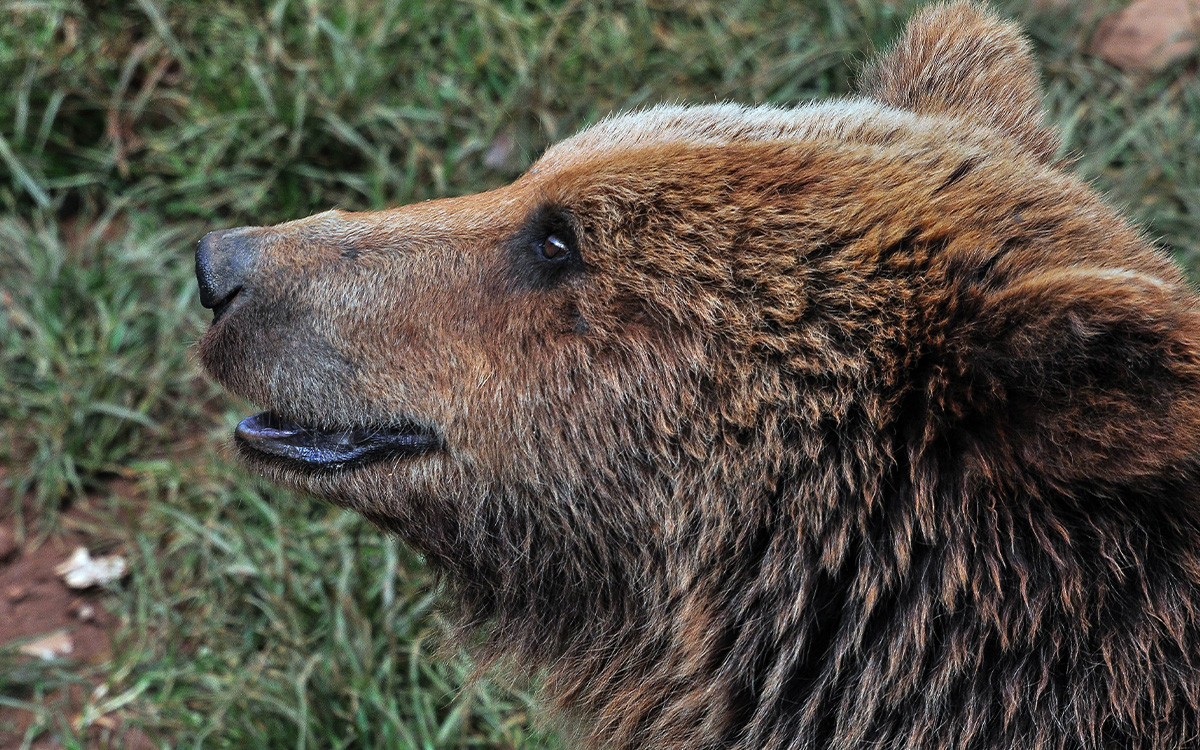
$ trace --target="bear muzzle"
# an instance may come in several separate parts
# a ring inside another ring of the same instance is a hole
[[[264,227],[243,227],[207,233],[196,246],[195,267],[201,305],[213,311],[213,330],[202,340],[201,358],[209,372],[232,391],[270,408],[243,420],[235,430],[235,443],[243,457],[255,463],[279,463],[298,470],[325,471],[345,469],[387,459],[397,459],[430,452],[443,446],[436,431],[410,419],[385,417],[364,424],[362,415],[346,409],[346,424],[312,424],[297,414],[315,414],[310,401],[320,401],[322,393],[346,386],[353,374],[306,319],[305,307],[272,286],[270,254],[281,246],[291,249],[296,239]],[[244,311],[225,320],[235,306]],[[271,372],[265,381],[258,373]]]

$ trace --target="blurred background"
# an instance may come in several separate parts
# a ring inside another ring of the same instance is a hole
[[[506,685],[496,675],[472,683],[470,658],[444,646],[433,584],[415,554],[348,514],[265,486],[236,469],[226,443],[237,420],[250,411],[201,378],[191,348],[210,316],[198,304],[192,273],[195,242],[209,229],[289,220],[332,207],[370,209],[491,188],[515,178],[546,146],[610,112],[663,101],[792,103],[845,94],[870,51],[891,41],[917,3],[906,0],[284,0],[257,2],[159,0],[25,0],[0,2],[0,748],[254,747],[261,748],[558,748],[551,731],[536,729],[526,684]],[[1049,117],[1063,132],[1062,155],[1190,271],[1200,271],[1200,94],[1193,31],[1197,0],[1137,1],[999,0],[998,8],[1027,27],[1043,70]],[[119,567],[97,584],[72,589],[56,569],[79,546]]]

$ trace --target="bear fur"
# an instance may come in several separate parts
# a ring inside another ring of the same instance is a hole
[[[272,480],[355,510],[406,540],[440,573],[467,629],[482,633],[481,659],[502,658],[535,676],[582,748],[737,749],[1200,748],[1200,305],[1176,266],[1056,160],[1057,137],[1043,126],[1037,70],[1019,30],[984,8],[963,2],[927,7],[865,75],[858,97],[797,107],[665,106],[613,117],[553,147],[516,183],[487,193],[368,213],[329,212],[279,226],[246,228],[205,238],[197,261],[205,302],[219,314],[199,345],[203,365],[222,385],[271,411],[238,439],[246,463]],[[279,458],[259,448],[301,433],[320,447],[386,437],[398,449],[362,462]]]

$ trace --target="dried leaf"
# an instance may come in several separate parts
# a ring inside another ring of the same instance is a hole
[[[68,587],[76,589],[85,589],[93,586],[105,584],[119,579],[127,572],[127,562],[124,557],[117,555],[92,558],[86,548],[78,546],[70,558],[55,567],[55,573],[63,578]]]

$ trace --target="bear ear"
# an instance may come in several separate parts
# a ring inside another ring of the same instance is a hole
[[[1037,474],[1061,487],[1072,486],[1146,488],[1158,482],[1182,482],[1200,467],[1200,308],[1185,286],[1131,270],[1076,267],[1039,272],[989,296],[981,307],[987,312],[971,327],[961,347],[956,395],[950,399],[983,441],[992,440],[994,452],[1014,457],[1016,466],[1036,467]]]
[[[1042,102],[1040,83],[1029,45],[1016,25],[1002,20],[992,12],[967,1],[931,6],[913,17],[897,45],[867,68],[859,87],[863,94],[885,104],[923,114],[951,116],[972,124],[992,128],[1012,138],[1037,159],[1048,164],[1059,146],[1056,134],[1041,126]]]

